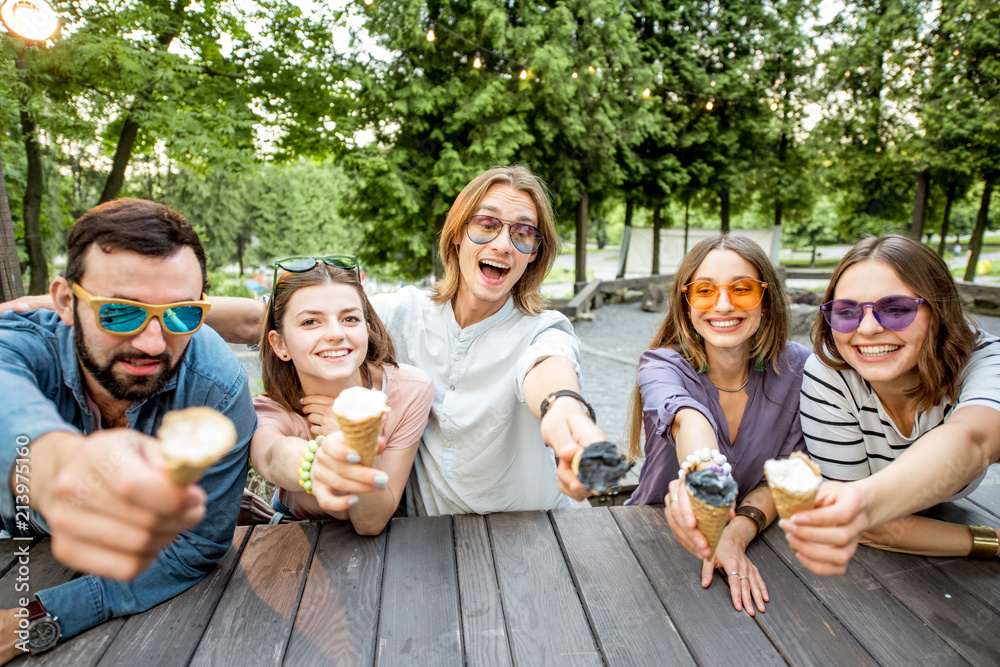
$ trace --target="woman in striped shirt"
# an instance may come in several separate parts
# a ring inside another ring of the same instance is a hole
[[[997,451],[1000,442],[1000,341],[977,329],[967,315],[946,264],[930,248],[905,236],[890,235],[864,239],[851,248],[836,268],[813,329],[814,353],[806,364],[800,404],[803,431],[810,455],[818,462],[826,479],[847,485],[824,484],[817,504],[829,510],[803,513],[788,530],[802,562],[818,573],[842,573],[858,542],[881,549],[936,556],[996,555],[997,534],[994,528],[953,524],[893,510],[882,525],[868,519],[880,516],[877,505],[908,507],[910,512],[968,494],[981,481],[988,459],[974,452]],[[852,514],[853,529],[821,535],[817,529],[834,511]],[[904,478],[892,474],[894,460],[919,442],[903,464],[911,474]]]

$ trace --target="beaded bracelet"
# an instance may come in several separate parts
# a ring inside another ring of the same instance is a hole
[[[298,483],[307,493],[312,494],[312,487],[311,470],[315,455],[324,436],[319,436],[314,440],[310,440],[307,444],[299,463],[298,474]]]
[[[716,449],[709,450],[707,447],[696,451],[687,457],[678,472],[679,479],[683,480],[687,473],[697,470],[710,470],[727,476],[731,476],[732,466],[727,461],[726,457]]]

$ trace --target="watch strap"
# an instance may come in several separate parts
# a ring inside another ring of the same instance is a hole
[[[549,408],[551,402],[560,397],[571,397],[577,399],[586,409],[589,417],[596,425],[596,415],[591,405],[577,392],[570,390],[560,390],[551,393],[544,398],[540,406],[540,420],[543,419]]]

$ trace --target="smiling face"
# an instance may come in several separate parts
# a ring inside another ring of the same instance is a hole
[[[461,277],[457,295],[453,305],[457,321],[464,327],[483,320],[495,313],[501,308],[527,267],[537,257],[537,252],[525,254],[516,249],[510,240],[509,229],[506,225],[495,239],[485,244],[476,244],[469,237],[464,224],[460,230],[457,242]],[[536,208],[530,196],[507,185],[499,184],[489,188],[474,213],[496,217],[506,222],[525,223],[538,226]]]
[[[360,367],[366,360],[369,337],[360,297],[353,286],[340,283],[323,283],[297,289],[289,299],[285,309],[280,333],[272,330],[267,338],[278,357],[293,364],[305,395],[319,393],[336,396],[345,387],[361,385]]]
[[[749,310],[744,310],[734,307],[726,290],[722,289],[715,307],[701,312],[687,305],[693,328],[703,337],[706,353],[710,356],[717,350],[736,350],[744,347],[749,358],[750,339],[760,326],[762,305],[760,304]],[[760,280],[760,276],[752,264],[732,250],[713,249],[707,255],[688,282],[699,281],[708,281],[716,285],[728,285],[745,278]]]
[[[115,401],[130,402],[147,398],[159,391],[176,372],[190,342],[190,335],[172,335],[164,332],[158,319],[154,318],[135,336],[119,336],[103,332],[97,326],[93,310],[70,295],[64,279],[62,287],[54,287],[54,294],[62,292],[64,296],[55,298],[63,321],[74,326],[75,347],[89,393],[100,403],[109,397]],[[167,258],[150,257],[127,251],[104,252],[95,244],[89,247],[84,256],[84,272],[78,283],[93,296],[128,299],[154,305],[201,299],[202,279],[200,265],[192,249],[186,246]]]
[[[894,331],[882,327],[875,318],[871,308],[864,308],[864,317],[859,327],[851,333],[831,332],[840,356],[879,392],[880,387],[897,392],[909,389],[919,381],[917,366],[921,350],[928,335],[930,315],[927,305],[920,305],[915,320],[906,330]],[[855,263],[843,272],[834,290],[834,299],[848,299],[860,302],[872,302],[889,295],[919,296],[912,291],[889,264],[875,259]]]

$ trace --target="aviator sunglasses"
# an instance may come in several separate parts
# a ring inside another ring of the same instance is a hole
[[[689,305],[695,310],[706,311],[715,307],[718,302],[721,290],[725,289],[730,302],[733,306],[742,310],[749,310],[755,308],[762,300],[768,283],[753,279],[742,279],[727,285],[717,285],[708,281],[695,281],[685,285],[682,289]]]
[[[96,297],[88,292],[77,283],[71,283],[71,290],[74,295],[93,309],[98,328],[105,333],[123,336],[138,335],[154,317],[160,321],[161,327],[167,333],[177,335],[189,335],[197,331],[203,323],[211,306],[202,293],[202,301],[186,301],[157,305],[153,305],[127,299]]]
[[[871,308],[876,321],[884,328],[894,331],[906,329],[914,322],[920,304],[926,303],[926,299],[897,295],[890,295],[873,302],[858,302],[847,299],[835,299],[821,305],[820,309],[826,321],[833,330],[842,333],[851,333],[859,327],[864,317],[864,308]]]
[[[542,234],[539,228],[529,224],[506,222],[492,216],[476,215],[466,221],[468,238],[476,244],[486,244],[498,237],[505,225],[509,228],[510,239],[517,250],[524,254],[531,254],[539,248],[542,242]]]
[[[273,307],[279,269],[293,273],[303,273],[311,270],[322,263],[326,265],[355,271],[360,281],[361,276],[359,259],[353,255],[331,255],[322,257],[291,257],[278,260],[273,263],[274,273],[272,281],[272,291],[268,303]]]

